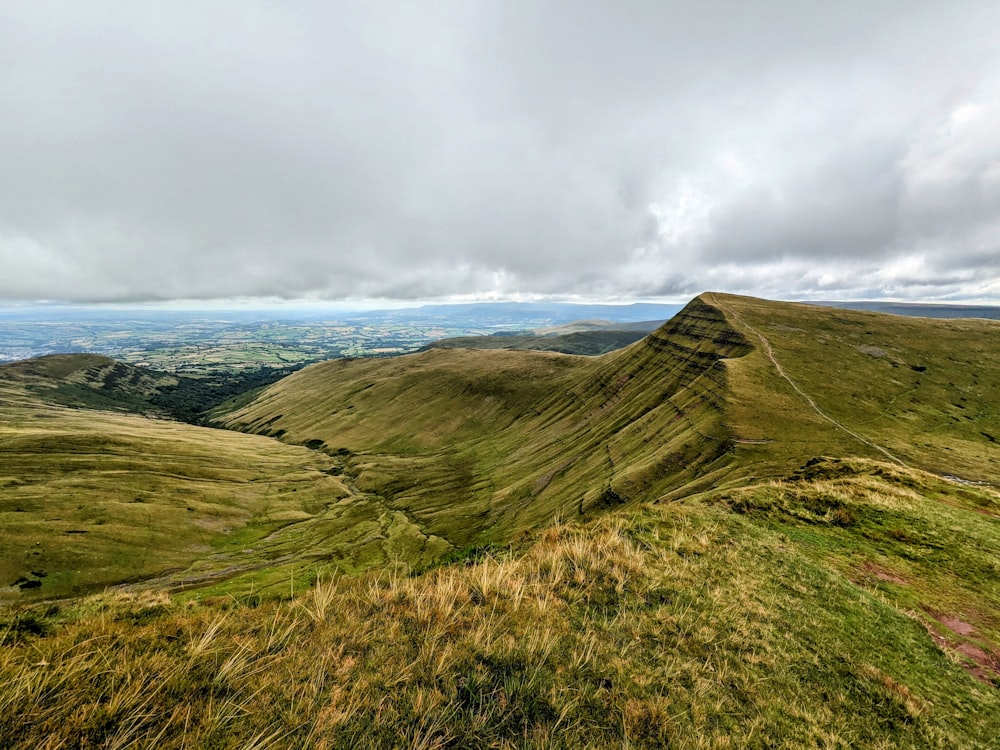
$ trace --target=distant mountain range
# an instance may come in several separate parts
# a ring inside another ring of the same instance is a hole
[[[808,303],[822,306],[878,312],[914,317],[1000,319],[1000,306],[950,303],[916,303],[873,301],[814,301]]]

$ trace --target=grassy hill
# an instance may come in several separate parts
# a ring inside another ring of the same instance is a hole
[[[119,584],[177,590],[218,584],[234,591],[263,591],[277,579],[286,588],[290,577],[309,576],[324,561],[348,571],[385,563],[405,554],[415,565],[439,555],[448,545],[419,533],[405,517],[351,491],[338,476],[334,460],[315,451],[261,437],[200,427],[127,411],[152,407],[146,395],[169,379],[88,355],[65,355],[0,367],[0,605],[81,595]],[[69,407],[62,402],[88,404],[90,408]]]
[[[57,354],[0,365],[0,388],[6,383],[9,399],[11,386],[39,396],[40,400],[74,407],[155,413],[165,416],[165,412],[154,404],[154,399],[164,392],[177,387],[181,381],[177,376],[133,367],[99,355],[81,354]]]
[[[284,441],[312,446],[342,460],[345,474],[358,487],[408,514],[418,525],[459,547],[507,540],[555,517],[569,518],[640,498],[651,499],[711,477],[731,463],[731,437],[724,421],[726,371],[721,360],[752,350],[742,334],[726,326],[719,311],[697,300],[681,315],[634,346],[597,358],[517,351],[436,350],[385,360],[336,360],[307,368],[263,391],[247,405],[215,417],[226,427],[278,437]]]
[[[540,328],[533,331],[536,335],[547,336],[560,336],[580,332],[622,331],[637,332],[645,334],[651,333],[664,324],[668,318],[663,319],[631,322],[624,322],[596,319],[578,320],[563,324]]]
[[[526,352],[435,350],[389,360],[328,362],[312,366],[268,388],[246,405],[215,417],[227,427],[278,437],[284,441],[313,446],[342,458],[345,472],[362,487],[411,514],[419,523],[459,545],[504,539],[553,517],[567,518],[621,502],[675,497],[716,482],[739,483],[750,477],[783,476],[817,455],[873,457],[971,481],[995,482],[1000,475],[1000,456],[996,449],[1000,396],[1000,325],[991,321],[925,320],[705,294],[649,337],[622,350],[595,359]]]
[[[738,450],[741,463],[787,457],[797,460],[810,454],[865,455],[973,481],[996,482],[1000,473],[1000,457],[996,442],[1000,428],[1000,325],[992,320],[911,318],[718,295],[707,295],[748,338],[755,348],[754,355],[729,364],[732,386],[729,413],[735,435],[747,441],[774,441],[760,446],[744,442]]]
[[[9,609],[0,619],[0,746],[325,747],[993,747],[1000,732],[1000,407],[1000,322],[973,320],[927,320],[704,293],[646,339],[598,358],[525,351],[433,350],[391,359],[330,361],[310,367],[214,410],[221,431],[122,413],[75,409],[42,400],[30,377],[0,379],[0,552],[12,602],[83,592],[130,577],[158,577],[88,598]]]
[[[9,399],[11,389],[28,393],[42,402],[79,408],[118,411],[172,418],[181,421],[199,424],[204,420],[205,413],[219,404],[247,391],[267,385],[294,371],[296,367],[264,367],[193,377],[161,372],[144,367],[135,367],[100,355],[84,354],[54,354],[17,362],[0,364],[0,392],[6,388]]]
[[[509,349],[543,351],[592,356],[608,353],[633,343],[645,337],[648,332],[607,330],[609,331],[582,331],[556,335],[502,335],[455,337],[438,340],[427,345],[424,349],[449,349],[460,348],[483,349]]]
[[[488,336],[466,336],[446,338],[431,343],[422,350],[437,348],[507,349],[545,351],[592,356],[603,354],[622,348],[638,341],[661,326],[664,321],[650,321],[631,323],[622,323],[598,320],[583,320],[529,332],[513,334],[509,333],[495,334]]]
[[[830,461],[812,464],[809,475],[665,504],[644,504],[540,531],[529,541],[414,576],[388,567],[357,577],[331,577],[286,601],[257,601],[227,597],[185,603],[156,593],[104,595],[68,607],[24,612],[7,622],[0,651],[0,741],[11,749],[56,746],[146,747],[788,747],[992,748],[1000,731],[1000,687],[995,674],[998,523],[984,523],[983,509],[997,513],[996,495],[973,487],[951,503],[951,483],[877,461]]]

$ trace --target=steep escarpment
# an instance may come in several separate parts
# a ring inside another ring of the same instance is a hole
[[[581,463],[574,473],[563,472],[542,492],[563,502],[577,496],[582,510],[598,504],[658,498],[726,466],[732,445],[726,416],[727,378],[725,359],[744,356],[752,349],[744,337],[730,326],[719,310],[697,298],[672,320],[640,342],[624,350],[602,357],[580,372],[568,393],[555,393],[542,406],[537,430],[555,437],[543,449],[523,458],[524,473],[538,481],[570,457]],[[582,491],[578,480],[584,476]]]
[[[458,545],[505,538],[557,516],[569,517],[631,501],[656,498],[723,471],[732,454],[732,438],[726,422],[726,358],[745,356],[753,347],[718,308],[699,298],[653,334],[625,349],[596,358],[513,351],[430,351],[390,360],[334,361],[307,368],[262,392],[252,402],[220,418],[226,427],[261,433],[324,450],[339,460],[358,491],[372,493],[406,514],[427,531]]]
[[[223,425],[317,448],[333,455],[359,492],[370,493],[424,530],[457,545],[504,539],[555,517],[573,517],[627,502],[675,497],[722,484],[733,486],[754,478],[784,476],[813,457],[827,455],[887,460],[973,481],[1000,479],[996,404],[1000,398],[1000,359],[995,342],[1000,325],[991,321],[925,320],[705,293],[645,339],[621,350],[592,358],[523,351],[434,350],[389,360],[333,361],[310,367],[268,388],[249,403],[220,417]]]

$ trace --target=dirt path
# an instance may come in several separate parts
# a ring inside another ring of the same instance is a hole
[[[749,324],[728,306],[720,302],[715,295],[711,295],[713,302],[755,336],[761,343],[763,351],[774,366],[779,375],[805,400],[813,411],[830,424],[845,432],[857,440],[881,453],[892,461],[905,468],[909,468],[907,464],[883,447],[860,435],[827,414],[821,409],[811,396],[804,391],[786,372],[775,356],[769,341],[762,333]]]

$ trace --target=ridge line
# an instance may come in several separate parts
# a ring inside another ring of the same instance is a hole
[[[747,322],[729,306],[719,301],[715,293],[711,293],[712,301],[730,315],[760,340],[765,354],[774,366],[780,376],[789,383],[794,390],[799,394],[820,417],[864,444],[878,451],[894,462],[905,468],[910,468],[907,464],[883,447],[857,433],[824,412],[809,394],[804,391],[786,372],[775,356],[769,341],[763,334]]]

